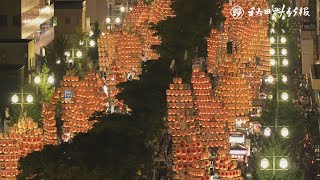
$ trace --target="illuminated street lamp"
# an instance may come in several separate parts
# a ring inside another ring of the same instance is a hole
[[[281,135],[285,138],[289,135],[289,131],[288,128],[284,127],[281,129]]]
[[[38,84],[41,82],[40,76],[36,76],[34,80],[35,83]]]
[[[79,59],[80,58],[82,57],[82,52],[79,50],[77,50],[76,55]]]
[[[275,43],[275,38],[273,37],[270,38],[270,42],[271,44]]]
[[[286,101],[290,98],[289,97],[288,93],[284,92],[281,94],[281,99],[285,101]]]
[[[264,129],[264,136],[269,137],[271,134],[271,129],[268,127]]]
[[[90,37],[94,35],[93,31],[90,31],[89,34]]]
[[[120,17],[116,17],[115,19],[115,23],[118,24],[122,23],[121,22],[121,21]]]
[[[283,55],[287,55],[287,49],[283,48],[281,51],[282,56]]]
[[[63,54],[67,57],[70,57],[71,53],[68,51],[67,51]]]
[[[33,97],[30,93],[29,96],[28,94],[26,99],[28,103],[32,103],[33,101]]]
[[[271,74],[269,77],[268,75],[267,82],[269,83],[273,83],[274,82],[274,78]]]
[[[281,158],[279,164],[279,165],[282,169],[286,169],[288,167],[288,163],[287,159],[283,158]]]
[[[94,47],[95,45],[95,41],[94,40],[90,40],[89,44],[91,46],[89,47]]]
[[[19,100],[19,98],[17,94],[14,94],[11,99],[11,100],[15,105]]]
[[[275,33],[275,29],[273,28],[271,28],[270,31],[270,33]]]
[[[106,18],[106,22],[107,24],[111,23],[111,18],[109,17]]]
[[[24,105],[25,104],[23,100],[23,95],[21,99],[22,100],[19,104],[19,100],[20,99],[18,95],[16,94],[14,94],[11,98],[12,103],[14,104],[18,104]],[[32,95],[30,94],[28,94],[26,98],[27,103],[31,104],[33,101],[34,100]],[[23,94],[21,93],[17,93],[21,95]]]
[[[261,160],[261,167],[264,169],[268,168],[269,164],[269,163],[268,159],[264,158]]]
[[[284,66],[288,66],[289,62],[288,63],[288,59],[284,58],[282,62],[283,67]]]
[[[286,43],[286,38],[285,37],[281,37],[280,42],[282,43]]]
[[[275,53],[275,49],[271,48],[270,51],[270,55],[274,55]]]
[[[54,77],[50,75],[48,78],[48,83],[52,85],[54,82]]]
[[[120,9],[121,12],[124,12],[125,11],[125,7],[123,6],[121,6]]]
[[[271,59],[270,61],[270,65],[273,66],[277,65],[276,64],[276,60],[275,59]]]
[[[288,79],[286,75],[282,75],[282,81],[283,83],[287,83]]]

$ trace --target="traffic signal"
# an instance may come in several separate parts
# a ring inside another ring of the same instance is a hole
[[[227,52],[228,54],[232,54],[232,42],[227,42]]]

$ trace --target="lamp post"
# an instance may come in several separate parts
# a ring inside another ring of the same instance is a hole
[[[119,25],[121,24],[122,20],[122,18],[120,17],[114,17],[110,16],[106,18],[106,24],[109,25],[109,31],[110,33],[114,24]]]
[[[43,81],[43,84],[46,84],[53,85],[55,81],[54,78],[54,76],[52,75],[44,75],[44,77],[42,77],[39,75],[38,75],[34,78],[34,82],[36,85],[36,92],[38,96],[38,89],[41,82]]]
[[[82,58],[83,54],[81,50],[79,49],[75,49],[73,46],[73,48],[65,52],[65,54],[66,58],[67,56],[66,61],[69,64],[74,63],[75,59],[79,59]]]
[[[275,179],[275,171],[279,171],[288,170],[289,163],[288,162],[288,157],[286,156],[265,156],[261,159],[260,164],[261,169],[259,170],[274,171],[273,176]],[[272,159],[272,168],[269,168],[270,165],[269,160],[271,157]],[[276,165],[276,162],[277,158],[279,163],[277,167]]]
[[[271,84],[275,83],[276,87],[276,102],[275,117],[274,126],[269,126],[265,128],[263,134],[267,137],[271,136],[271,128],[274,128],[275,133],[272,136],[275,141],[276,136],[278,133],[278,129],[281,128],[280,135],[284,138],[288,138],[289,132],[288,128],[284,126],[279,126],[278,123],[279,115],[280,101],[289,101],[289,94],[286,92],[280,91],[279,83],[287,83],[288,78],[285,74],[280,75],[280,66],[288,66],[289,63],[287,58],[286,39],[284,36],[280,36],[279,32],[276,32],[274,28],[269,30],[271,35],[270,40],[271,45],[272,43],[272,47],[270,51],[271,58],[270,65],[275,68],[275,74],[271,75],[267,78],[267,82]],[[273,178],[276,179],[276,170],[287,170],[288,164],[287,159],[283,156],[277,156],[273,150],[272,156],[265,156],[261,161],[261,170],[268,170],[272,170],[273,174]],[[271,15],[271,19],[276,23],[278,19],[276,15]],[[269,159],[267,158],[272,158],[272,168],[268,169],[269,165]],[[279,168],[276,167],[276,158],[281,158],[279,162]]]
[[[26,93],[24,93],[24,70],[25,66],[24,66],[19,69],[20,71],[21,78],[20,91],[22,92],[18,93],[13,93],[11,100],[12,104],[17,104],[21,105],[20,117],[23,117],[24,114],[25,104],[32,104],[33,100],[33,98],[32,94]]]

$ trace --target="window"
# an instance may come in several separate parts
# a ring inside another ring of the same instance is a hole
[[[0,27],[8,26],[8,19],[7,15],[0,15]]]
[[[19,26],[17,27],[21,26],[21,17],[18,15],[14,16],[13,17],[13,26]]]
[[[71,24],[71,21],[69,17],[65,17],[65,24]]]

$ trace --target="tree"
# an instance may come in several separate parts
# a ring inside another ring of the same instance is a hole
[[[41,74],[40,72],[38,76],[40,79],[39,86],[41,101],[44,102],[49,102],[51,99],[55,90],[54,86],[52,86],[48,80],[49,76],[54,77],[54,75],[52,72],[50,75],[50,71],[49,67],[44,64],[42,67]]]
[[[95,22],[93,26],[93,31],[92,29],[93,34],[92,36],[92,40],[94,40],[95,44],[95,46],[94,47],[90,47],[90,49],[88,51],[88,56],[93,60],[94,64],[97,64],[98,62],[98,45],[97,41],[100,36],[101,32],[101,30],[98,22]]]
[[[95,126],[93,130],[86,134],[78,134],[71,144],[65,144],[58,146],[46,146],[41,152],[34,152],[19,161],[21,172],[17,179],[27,179],[27,177],[32,177],[37,176],[37,179],[57,179],[58,177],[64,179],[86,179],[90,180],[99,179],[112,179],[116,180],[131,179],[138,179],[137,171],[143,171],[144,167],[151,166],[151,156],[152,152],[150,147],[146,147],[144,140],[143,121],[127,115],[114,114],[112,115],[104,115]],[[149,164],[144,163],[149,161]]]
[[[161,45],[153,47],[161,56],[165,61],[170,61],[175,58],[178,76],[183,77],[184,81],[190,82],[192,61],[197,55],[196,49],[203,43],[210,33],[212,28],[218,28],[225,19],[221,13],[223,1],[215,0],[202,0],[201,2],[195,1],[173,0],[171,7],[173,9],[175,16],[159,22],[157,25],[153,25],[153,29],[158,31],[154,34],[160,36],[162,41]],[[184,59],[184,55],[187,50],[187,60]],[[210,19],[212,19],[212,25],[210,25]]]
[[[68,39],[64,36],[59,36],[54,39],[45,49],[46,49],[46,54],[45,59],[42,64],[46,64],[50,69],[50,72],[54,72],[56,81],[55,82],[56,85],[60,85],[58,83],[61,81],[66,72],[68,68],[68,63],[66,62],[66,58],[65,53],[70,47],[70,45]]]

